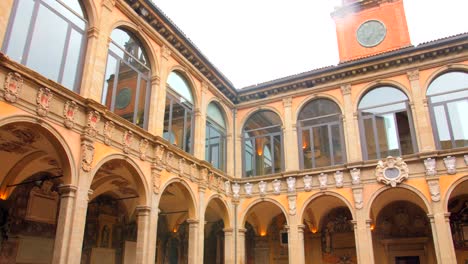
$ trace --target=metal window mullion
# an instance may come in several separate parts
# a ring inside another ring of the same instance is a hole
[[[342,122],[339,122],[338,126],[340,135],[340,148],[342,153],[341,156],[341,163],[345,163],[347,159],[346,148],[345,144],[344,139],[343,125]]]
[[[280,149],[281,153],[280,152],[281,158],[281,171],[284,171],[285,170],[285,166],[284,162],[285,164],[284,155],[284,150],[283,137],[283,133],[280,133],[280,147],[281,145]]]
[[[251,141],[253,151],[252,156],[252,162],[253,160],[252,165],[253,175],[251,176],[257,176],[257,168],[256,163],[257,147],[255,143],[254,139],[250,139]]]
[[[374,140],[376,148],[376,158],[379,159],[381,158],[381,156],[379,142],[377,130],[375,118],[375,115],[372,115],[371,120],[372,118],[372,125],[374,136]]]
[[[454,90],[453,90],[446,92],[442,92],[434,94],[429,95],[426,97],[433,97],[443,95],[448,95],[450,94],[459,92],[464,91],[468,89],[468,87],[464,87],[466,88],[462,88]]]
[[[193,154],[194,150],[194,143],[195,125],[195,116],[191,108],[190,111],[191,118],[190,135],[190,153]]]
[[[309,138],[310,142],[311,156],[312,164],[312,168],[315,168],[316,164],[315,158],[314,143],[314,133],[313,128],[309,128]]]
[[[329,124],[328,126],[327,124],[328,133],[328,137],[330,152],[329,156],[330,154],[331,165],[333,165],[335,164],[334,159],[334,150],[333,146],[332,133],[331,124]]]
[[[301,126],[299,124],[296,129],[296,131],[300,131],[297,134],[297,138],[299,150],[298,152],[299,156],[300,168],[303,169],[304,169],[304,152],[302,146],[303,146],[303,142],[302,138],[303,130]]]
[[[414,124],[412,116],[412,112],[410,109],[408,101],[406,104],[407,108],[408,121],[409,125],[412,146],[413,148],[413,153],[417,153],[418,148],[417,143],[416,135],[415,131]]]
[[[78,86],[81,81],[82,73],[83,69],[84,61],[85,44],[87,43],[87,39],[84,34],[84,32],[81,34],[82,38],[80,46],[80,51],[78,61],[78,66],[76,72],[76,77],[73,86],[73,91],[79,93]],[[87,28],[87,23],[86,26]]]
[[[147,113],[149,113],[149,104],[151,93],[151,84],[149,80],[147,78],[143,77],[142,77],[146,82],[146,90],[145,97],[144,116],[144,121],[143,125],[146,130],[148,127],[149,118]]]
[[[450,137],[452,145],[452,148],[455,148],[455,140],[453,130],[448,109],[448,104],[444,103],[443,105],[447,123],[449,130]]]
[[[137,85],[135,95],[135,101],[133,117],[133,124],[136,124],[138,112],[139,105],[140,89],[141,74],[138,71],[137,73]]]
[[[271,157],[271,161],[272,173],[275,173],[275,167],[274,169],[275,165],[274,167],[275,161],[275,157],[274,142],[274,138],[271,134],[270,137],[270,141]]]
[[[403,100],[394,102],[387,103],[385,104],[381,104],[373,106],[363,108],[359,108],[360,111],[363,111],[368,109],[379,108],[395,104],[403,103],[404,102],[408,102],[408,99]]]
[[[42,5],[48,9],[53,13],[67,22],[67,23],[74,24],[74,23],[65,16],[63,15],[54,8],[44,1],[42,0],[37,1],[40,2],[41,2]],[[81,20],[86,24],[87,21],[71,9],[66,5],[59,0],[54,0],[60,3],[62,6],[73,14],[79,19]]]
[[[398,124],[396,118],[396,113],[394,113],[393,116],[393,121],[395,128],[396,131],[395,131],[397,139],[398,148],[399,152],[399,156],[402,156],[402,150],[400,142],[400,137],[399,133]],[[389,153],[386,155],[389,156]]]
[[[173,105],[173,101],[170,97],[169,99],[170,101],[169,111],[168,134],[169,136],[168,141],[171,143],[169,144],[174,144],[171,141],[172,125],[172,117]],[[174,136],[175,138],[175,135]]]
[[[32,14],[32,16],[28,32],[26,39],[25,46],[23,52],[23,57],[21,61],[22,65],[27,65],[27,60],[29,56],[30,48],[31,48],[32,36],[33,36],[36,23],[40,5],[39,1],[36,1],[35,4]]]
[[[70,24],[68,24],[66,36],[64,44],[64,48],[63,48],[61,64],[59,69],[59,73],[57,81],[58,83],[62,83],[65,65],[67,59],[68,49],[70,45],[70,40],[72,28],[71,28]]]
[[[182,149],[185,151],[187,151],[186,146],[187,146],[186,141],[187,123],[187,112],[184,108],[184,116],[183,133],[183,140]]]

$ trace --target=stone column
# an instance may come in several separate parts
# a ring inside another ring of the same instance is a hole
[[[246,263],[245,244],[245,235],[247,230],[244,228],[239,228],[238,231],[238,238],[237,255],[238,263],[240,264],[244,264]]]
[[[284,134],[283,141],[284,151],[283,155],[284,157],[285,171],[293,171],[299,169],[298,143],[297,134],[296,128],[294,123],[296,119],[293,115],[292,110],[292,97],[288,97],[283,100],[284,114]]]
[[[157,120],[157,118],[152,118],[157,116],[158,114],[158,107],[162,106],[161,105],[161,104],[158,99],[159,99],[160,89],[161,91],[160,82],[160,77],[158,76],[152,76],[151,79],[151,90],[149,104],[148,109],[149,113],[147,115],[149,119],[148,122],[148,132],[149,132],[156,135],[162,136],[162,133],[161,134],[157,134],[158,131],[163,132],[161,131],[164,129],[159,126],[163,126],[163,120]],[[165,104],[165,100],[163,100],[163,104]],[[155,102],[157,103],[152,103]]]
[[[198,232],[199,220],[189,219],[187,220],[189,227],[189,235],[188,256],[188,264],[197,264],[197,250],[199,245],[198,240],[198,235],[197,237]]]
[[[199,217],[198,234],[198,248],[197,250],[198,254],[198,258],[196,262],[197,263],[205,263],[203,262],[204,254],[204,237],[205,231],[204,233],[205,225],[205,207],[206,209],[205,200],[205,194],[206,188],[207,187],[203,186],[203,183],[199,183],[201,184],[198,188],[199,200],[198,207],[199,211],[198,213]]]
[[[357,115],[354,114],[355,112],[351,95],[351,84],[346,84],[341,86],[341,90],[343,98],[344,105],[343,106],[344,113],[343,114],[343,123],[344,137],[348,162],[352,162],[361,161],[362,159],[361,144],[359,134],[358,124],[357,119]]]
[[[371,227],[371,220],[366,219],[364,212],[364,210],[356,210],[356,220],[353,221],[354,227],[354,235],[355,233],[357,259],[358,263],[373,264],[374,262],[374,257],[372,240]]]
[[[305,260],[304,255],[303,232],[303,224],[300,229],[298,224],[297,213],[293,215],[290,214],[289,222],[290,220],[290,225],[286,227],[288,231],[288,251],[289,263],[305,264],[304,263]],[[302,239],[298,236],[301,231]]]
[[[60,241],[60,243],[55,243],[54,245],[53,264],[66,263],[67,255],[69,248],[69,240],[71,235],[71,231],[73,223],[73,215],[75,204],[76,197],[77,187],[73,185],[59,185],[60,200],[60,206],[59,215],[57,223],[57,227],[55,241]]]
[[[304,236],[305,225],[301,224],[302,225],[298,225],[298,240],[297,247],[298,263],[305,263]]]
[[[428,109],[425,94],[421,91],[419,75],[419,70],[415,69],[417,70],[409,71],[407,74],[410,83],[412,95],[412,102],[411,106],[413,123],[414,123],[415,136],[420,152],[426,152],[436,150],[435,145],[432,128],[430,122],[429,110]]]
[[[451,264],[457,263],[455,251],[451,234],[449,218],[450,214],[449,213],[445,213],[441,210],[434,210],[434,215],[428,215],[431,225],[435,251],[436,253],[438,263]]]
[[[136,206],[137,224],[137,228],[138,226],[137,234],[136,257],[136,264],[141,264],[146,263],[146,257],[149,253],[148,251],[148,247],[150,231],[150,225],[151,207],[147,206]]]
[[[224,234],[224,263],[227,264],[234,263],[233,241],[233,229],[231,228],[225,228],[224,230],[223,228]]]

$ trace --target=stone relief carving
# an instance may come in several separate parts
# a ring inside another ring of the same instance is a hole
[[[361,188],[353,188],[353,196],[355,204],[355,208],[358,209],[362,209],[363,207],[363,189]]]
[[[64,106],[63,114],[64,118],[64,124],[66,128],[71,129],[74,127],[74,121],[75,115],[77,111],[78,107],[75,101],[67,101]]]
[[[352,184],[355,185],[361,184],[360,183],[360,169],[354,168],[350,171],[350,172],[352,180]]]
[[[288,179],[287,177],[287,182],[288,192],[290,193],[294,193],[296,190],[296,179],[293,177],[289,177]]]
[[[87,118],[87,122],[85,130],[86,135],[91,136],[89,137],[93,138],[96,136],[97,132],[97,124],[98,124],[100,120],[100,116],[99,112],[90,110],[92,111],[88,111]]]
[[[156,194],[158,194],[160,190],[160,183],[161,185],[160,174],[161,170],[159,166],[158,165],[153,163],[151,167],[151,171],[153,188],[153,192]]]
[[[197,165],[194,163],[192,163],[190,167],[190,180],[193,182],[198,176],[197,177],[198,172]]]
[[[53,95],[49,88],[40,88],[38,91],[36,98],[37,110],[37,114],[42,117],[46,117],[48,114],[50,107],[50,103],[53,97]]]
[[[441,196],[440,195],[440,188],[439,181],[436,179],[432,180],[427,181],[429,189],[431,196],[432,201],[436,202],[440,201]]]
[[[347,95],[351,93],[351,86],[350,84],[346,84],[341,86],[341,91],[343,95]]]
[[[251,183],[248,183],[244,184],[244,190],[247,196],[251,196],[252,195],[253,185]]]
[[[281,191],[281,181],[277,179],[276,179],[272,182],[273,190],[273,191],[275,195],[279,195]]]
[[[341,171],[336,171],[334,176],[335,180],[335,184],[337,188],[342,188],[343,186],[343,172]]]
[[[224,190],[227,196],[228,195],[231,193],[231,185],[230,181],[225,181],[224,184]]]
[[[159,165],[163,164],[163,160],[165,149],[166,148],[162,145],[157,145],[155,149],[155,162]]]
[[[233,196],[235,199],[239,199],[240,187],[241,186],[237,183],[234,183],[232,186]]]
[[[123,147],[123,152],[127,154],[130,153],[132,141],[133,141],[133,132],[131,131],[125,131],[123,135],[122,141]]]
[[[258,184],[259,191],[261,196],[265,196],[266,195],[267,183],[264,181],[260,181]]]
[[[447,157],[443,159],[445,167],[446,167],[448,175],[449,174],[456,174],[456,157],[452,156],[447,156]]]
[[[185,173],[185,160],[186,159],[182,158],[180,159],[179,159],[178,163],[179,171],[179,175],[182,177]]]
[[[379,160],[375,170],[375,175],[378,182],[381,182],[387,185],[391,185],[393,187],[405,180],[408,179],[409,174],[409,170],[406,164],[400,156],[396,158],[389,156],[385,161]]]
[[[166,160],[165,164],[167,165],[166,168],[167,171],[170,172],[172,171],[174,157],[174,153],[170,151],[169,150],[166,154]]]
[[[143,161],[147,160],[146,159],[146,152],[148,148],[149,144],[149,141],[146,139],[141,139],[139,145],[140,159]]]
[[[8,73],[5,79],[4,86],[4,98],[7,102],[14,103],[17,101],[21,93],[23,84],[23,80],[22,76],[18,73],[14,72],[9,72],[11,73]]]
[[[94,147],[92,142],[88,141],[83,141],[81,144],[81,156],[82,154],[81,161],[81,167],[83,170],[83,171],[87,172],[91,171],[91,168],[94,157]]]
[[[435,176],[437,174],[436,167],[436,160],[433,158],[428,158],[424,160],[424,163],[426,176]]]
[[[112,144],[112,139],[115,126],[115,124],[111,121],[107,121],[104,126],[103,134],[104,138],[104,143],[109,146]]]
[[[207,182],[205,181],[207,181],[208,173],[208,169],[206,168],[202,168],[200,171],[200,180]]]
[[[307,193],[308,192],[312,190],[312,176],[308,175],[307,175],[303,177],[304,189]]]
[[[296,195],[288,195],[289,214],[291,215],[295,215],[296,213]]]
[[[319,182],[319,186],[321,190],[323,190],[327,188],[328,180],[328,175],[323,173],[322,173],[318,176]]]

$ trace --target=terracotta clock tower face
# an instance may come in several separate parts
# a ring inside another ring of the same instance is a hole
[[[343,5],[335,10],[332,15],[337,27],[337,37],[340,56],[340,62],[358,59],[397,49],[411,45],[404,11],[403,0],[363,0],[359,1],[343,1]]]

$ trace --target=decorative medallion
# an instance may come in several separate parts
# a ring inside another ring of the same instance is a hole
[[[122,88],[118,93],[115,100],[115,107],[118,109],[123,109],[127,107],[130,103],[132,98],[132,93],[130,89],[128,88]]]
[[[296,195],[288,195],[288,202],[289,210],[289,214],[293,216],[294,215],[296,214]]]
[[[87,172],[91,171],[91,168],[94,157],[94,147],[92,142],[88,141],[83,141],[81,144],[81,156],[82,154],[81,161],[81,167],[83,170],[83,171]]]
[[[5,79],[4,88],[4,99],[9,102],[11,103],[15,103],[19,97],[20,94],[22,90],[23,80],[22,76],[18,73],[14,72],[9,72],[11,73],[8,73]]]
[[[275,195],[279,195],[281,191],[281,181],[277,179],[276,179],[272,182],[273,190],[273,191]]]
[[[356,187],[352,188],[353,196],[355,204],[355,208],[358,209],[362,209],[363,207],[363,188],[361,187],[354,188]]]
[[[141,139],[140,142],[139,146],[140,158],[143,161],[147,160],[146,159],[146,152],[149,145],[149,141],[146,139]]]
[[[432,201],[437,202],[439,202],[441,197],[440,194],[440,188],[439,181],[436,179],[432,180],[427,181],[427,182],[431,196]]]
[[[322,173],[318,176],[319,182],[319,186],[321,190],[323,190],[327,188],[328,180],[328,175],[323,173]]]
[[[259,191],[261,196],[265,196],[266,195],[267,183],[264,181],[260,181],[258,184]]]
[[[436,160],[433,158],[428,158],[424,160],[425,172],[426,176],[435,176],[437,172],[436,169]]]
[[[231,191],[231,185],[230,181],[227,181],[227,179],[224,183],[224,190],[227,196],[228,195],[229,195]]]
[[[239,199],[240,195],[239,196],[240,190],[240,185],[237,183],[236,183],[232,185],[233,196],[235,199]]]
[[[312,176],[308,175],[307,175],[303,177],[304,189],[307,193],[308,192],[312,190]]]
[[[287,182],[288,192],[290,193],[294,193],[296,189],[296,179],[293,177],[289,177],[288,179],[287,177]]]
[[[386,29],[385,25],[381,22],[376,20],[368,20],[360,25],[356,32],[356,36],[357,40],[361,46],[369,48],[376,46],[381,43],[384,39],[386,35]]]
[[[46,117],[49,111],[50,105],[51,99],[52,101],[53,95],[49,88],[40,88],[38,91],[36,98],[37,108],[37,114],[42,117]]]
[[[446,167],[448,175],[449,174],[456,174],[456,157],[452,156],[447,156],[447,157],[443,159],[445,167]]]
[[[376,168],[375,173],[377,180],[378,181],[391,186],[394,187],[399,183],[407,179],[409,175],[409,170],[406,164],[401,157],[395,158],[389,155],[385,161],[379,160],[378,164]]]
[[[246,194],[246,195],[250,197],[252,195],[253,185],[251,183],[247,183],[245,184],[244,185],[244,190]]]
[[[131,149],[131,145],[133,140],[133,132],[131,131],[125,131],[122,140],[123,148],[123,152],[127,154],[129,153]]]
[[[100,120],[100,116],[99,112],[90,110],[88,113],[87,123],[86,126],[86,131],[85,129],[86,134],[92,138],[93,138],[96,136],[97,132],[97,124],[98,124]]]
[[[158,165],[164,164],[163,163],[163,158],[165,150],[165,147],[162,145],[157,145],[155,149],[155,160]]]
[[[353,168],[350,172],[352,180],[352,184],[355,185],[361,184],[360,183],[360,169]]]
[[[343,172],[341,171],[336,171],[334,176],[335,180],[336,187],[338,188],[342,188],[343,186]]]
[[[74,121],[75,115],[77,111],[78,107],[75,101],[67,101],[64,106],[63,114],[64,118],[64,124],[66,128],[71,129],[74,127]]]
[[[112,139],[114,128],[115,128],[115,124],[111,121],[107,121],[104,126],[104,132],[103,130],[104,139],[104,143],[109,146],[112,144]]]

